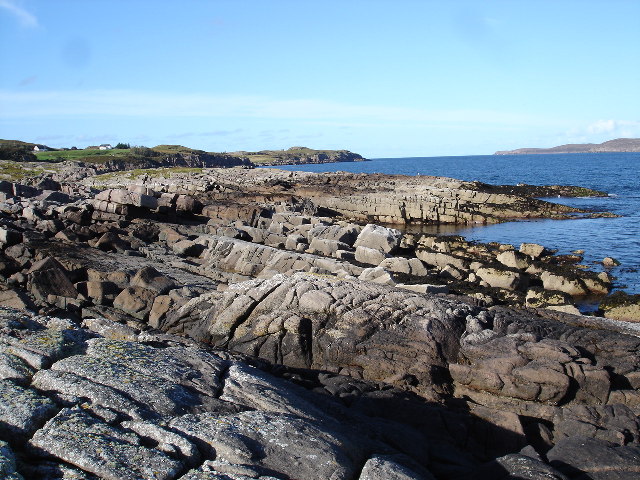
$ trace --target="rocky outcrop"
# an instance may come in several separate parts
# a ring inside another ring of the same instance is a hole
[[[532,198],[525,187],[512,187],[512,193],[494,192],[485,185],[438,177],[421,176],[415,177],[373,174],[354,174],[344,173],[318,174],[303,172],[287,172],[271,169],[248,170],[239,175],[231,170],[218,169],[172,178],[156,178],[145,180],[141,178],[108,178],[107,185],[128,185],[145,181],[145,185],[157,191],[187,191],[189,185],[199,185],[192,190],[202,193],[199,200],[205,205],[221,203],[229,208],[245,208],[246,204],[261,205],[268,204],[276,205],[311,202],[316,212],[339,214],[350,220],[362,223],[405,224],[436,223],[484,224],[516,219],[549,217],[564,218],[578,210],[563,205],[553,204]],[[87,179],[91,185],[105,185],[100,179]]]
[[[622,291],[618,291],[609,297],[603,300],[600,305],[600,309],[604,312],[604,316],[611,319],[635,322],[640,322],[640,295],[629,295]]]
[[[572,294],[605,292],[611,287],[610,275],[578,269],[579,255],[556,255],[539,245],[474,244],[459,237],[413,235],[376,223],[356,224],[287,191],[306,188],[277,174],[247,193],[211,177],[156,178],[139,185],[113,185],[99,192],[77,182],[49,192],[17,185],[0,185],[6,197],[0,204],[0,302],[22,310],[0,309],[0,470],[10,478],[343,478],[351,480],[393,478],[574,478],[578,468],[594,476],[614,470],[621,478],[638,470],[634,453],[639,446],[640,377],[638,329],[630,324],[576,314]],[[587,455],[599,448],[611,456],[596,465]],[[243,204],[213,202],[224,195],[243,199]]]
[[[495,461],[489,460],[509,449],[495,435],[501,431],[485,419],[491,410],[470,413],[429,403],[395,389],[335,374],[278,369],[279,377],[273,375],[271,365],[221,351],[208,350],[182,338],[158,333],[133,331],[129,341],[109,339],[110,327],[96,333],[88,320],[85,329],[65,319],[24,314],[0,308],[1,343],[12,342],[14,347],[1,355],[25,366],[19,377],[2,367],[0,414],[0,467],[4,478],[59,478],[158,479],[242,478],[375,479],[487,478],[477,474],[488,469],[517,475],[532,470],[562,475],[534,454],[502,457]],[[553,449],[554,458],[566,458],[566,441]],[[630,459],[616,468],[634,468]]]
[[[471,306],[377,285],[306,274],[297,274],[292,276],[279,275],[267,280],[259,280],[232,285],[223,293],[209,294],[206,300],[210,307],[203,309],[193,302],[168,315],[159,328],[171,332],[183,332],[217,346],[261,357],[273,362],[297,367],[327,370],[369,380],[406,383],[413,383],[422,394],[431,398],[443,391],[447,362],[456,359],[459,338],[465,327],[466,318],[475,314]],[[184,330],[186,324],[194,331]]]
[[[230,155],[253,162],[260,165],[288,165],[317,164],[339,162],[358,162],[367,160],[360,155],[346,150],[316,150],[304,147],[292,147],[286,150],[268,150],[256,152],[235,152]]]

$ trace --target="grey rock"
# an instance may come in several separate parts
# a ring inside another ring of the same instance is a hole
[[[0,438],[11,442],[15,437],[24,439],[29,437],[43,424],[56,413],[57,409],[54,403],[49,399],[30,390],[19,386],[8,380],[0,380]]]
[[[5,442],[0,440],[0,478],[7,480],[24,480],[22,476],[16,471],[16,466],[15,457],[13,452],[9,445]]]
[[[261,467],[278,477],[293,478],[315,478],[332,479],[351,478],[355,473],[357,464],[363,456],[355,445],[347,445],[344,439],[338,434],[306,420],[289,415],[268,413],[254,411],[221,418],[212,414],[185,415],[170,422],[170,427],[174,430],[200,440],[202,449],[206,444],[211,456],[215,450],[215,458],[230,464],[240,464]]]
[[[134,286],[132,287],[128,287],[123,290],[114,298],[113,303],[114,308],[116,308],[134,317],[142,320],[146,319],[153,306],[153,303],[157,295],[157,292],[140,286]]]
[[[359,234],[354,246],[356,248],[361,246],[378,250],[385,253],[391,253],[399,247],[402,236],[402,231],[373,224],[367,224]]]
[[[121,236],[114,232],[106,232],[92,245],[101,250],[106,251],[119,252],[121,253],[131,248],[131,244],[125,240],[120,237]]]
[[[140,445],[140,438],[134,434],[125,432],[108,425],[78,409],[64,409],[35,434],[30,443],[40,451],[53,456],[102,478],[113,480],[138,480],[142,478],[148,479],[173,480],[183,467],[182,463],[172,459],[158,450],[150,449]]]
[[[55,258],[48,257],[35,263],[28,272],[28,280],[27,287],[34,296],[40,300],[46,300],[49,295],[71,298],[75,299],[79,294],[69,279],[65,268]]]
[[[94,303],[99,305],[112,304],[114,299],[122,290],[116,283],[108,281],[86,281],[77,283],[75,286],[78,292],[85,297],[89,299]]]
[[[355,260],[361,263],[371,265],[380,265],[388,256],[382,251],[377,249],[364,246],[358,245],[355,251]]]
[[[638,444],[623,446],[602,440],[577,436],[573,436],[560,440],[547,454],[548,461],[553,467],[571,478],[583,480],[628,480],[637,479],[640,468],[640,448]]]
[[[174,281],[159,272],[153,267],[150,266],[141,268],[134,276],[131,280],[130,285],[133,287],[142,287],[153,291],[159,294],[163,294],[176,287],[176,285]]]
[[[538,459],[519,454],[511,454],[498,458],[492,462],[477,469],[470,477],[473,480],[493,479],[498,480],[568,480],[568,477],[559,471]]]
[[[266,374],[257,369],[236,363],[230,366],[226,374],[223,394],[219,399],[232,403],[243,405],[252,409],[273,413],[291,414],[311,420],[323,419],[325,414],[305,398],[306,391],[290,383]]]
[[[29,381],[35,372],[35,369],[31,368],[24,360],[12,354],[6,353],[0,353],[0,379],[12,379],[19,383],[24,383]]]
[[[292,366],[336,370],[347,364],[366,378],[382,380],[399,373],[414,375],[424,392],[431,391],[440,383],[436,372],[447,363],[447,358],[456,357],[459,346],[459,338],[465,327],[465,319],[474,309],[470,306],[372,283],[347,280],[326,279],[313,275],[297,274],[291,277],[277,276],[267,280],[257,280],[233,285],[190,325],[184,325],[197,331],[207,328],[212,344],[226,347],[253,355],[257,354],[275,363],[284,362]],[[406,349],[407,342],[416,349]]]
[[[408,467],[398,462],[398,458],[393,456],[377,455],[367,460],[360,474],[358,480],[436,480],[428,471],[420,474]]]
[[[197,257],[201,254],[204,249],[203,245],[196,243],[190,240],[181,240],[181,241],[174,243],[171,247],[174,253],[181,256],[190,257]]]

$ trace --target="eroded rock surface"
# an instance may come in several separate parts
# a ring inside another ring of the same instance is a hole
[[[7,184],[0,205],[0,306],[0,322],[0,443],[0,471],[8,478],[325,479],[579,478],[583,471],[602,479],[611,471],[621,479],[635,471],[639,440],[640,370],[638,330],[626,323],[579,315],[573,304],[575,295],[605,294],[612,286],[610,274],[579,269],[580,255],[555,255],[539,245],[474,244],[459,237],[408,234],[373,221],[493,222],[516,216],[551,216],[568,213],[509,191],[447,179],[344,175],[317,175],[243,171],[243,175],[206,170],[192,177],[161,175],[131,186],[115,177],[85,183],[109,185],[101,193],[78,183],[40,182],[57,191]],[[593,462],[589,451],[602,448],[616,461]]]
[[[495,442],[477,447],[492,424],[459,408],[449,409],[382,384],[319,371],[276,369],[267,363],[256,363],[245,357],[200,347],[182,338],[164,334],[138,331],[134,341],[114,341],[62,319],[28,315],[0,308],[1,339],[65,336],[71,345],[51,363],[35,367],[31,377],[18,384],[4,379],[1,401],[3,425],[10,424],[20,430],[0,429],[0,466],[5,478],[48,478],[165,479],[195,478],[360,479],[396,478],[400,479],[473,478],[474,470],[490,460],[489,450],[506,453],[505,446]],[[418,422],[411,422],[408,417],[419,413]],[[278,370],[280,379],[269,372]],[[338,393],[350,391],[348,398]]]

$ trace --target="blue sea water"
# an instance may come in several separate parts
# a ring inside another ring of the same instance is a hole
[[[374,159],[367,162],[285,166],[280,169],[319,172],[347,171],[357,173],[376,173],[444,176],[463,180],[505,185],[524,183],[535,185],[578,185],[607,192],[610,196],[601,198],[555,198],[547,200],[582,208],[613,212],[623,217],[617,218],[518,221],[486,226],[455,227],[449,226],[434,227],[431,232],[462,235],[467,239],[482,242],[494,241],[518,245],[523,242],[539,243],[560,253],[569,253],[575,250],[584,250],[584,264],[590,265],[593,270],[602,270],[597,263],[607,256],[615,257],[622,265],[609,270],[616,278],[616,286],[630,293],[640,293],[640,153],[598,153],[594,154],[572,154],[475,156],[395,158]]]

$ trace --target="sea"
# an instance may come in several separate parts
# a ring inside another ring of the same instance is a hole
[[[536,185],[576,185],[606,192],[608,197],[586,198],[546,198],[546,200],[581,208],[616,213],[620,218],[581,218],[566,220],[531,220],[508,222],[494,225],[452,226],[430,226],[423,229],[426,233],[461,235],[471,241],[508,243],[517,247],[524,242],[538,243],[563,254],[584,250],[583,264],[595,271],[603,270],[601,263],[604,257],[613,257],[622,264],[608,270],[615,278],[615,288],[631,294],[640,294],[640,153],[575,153],[570,154],[514,155],[491,155],[391,158],[377,158],[366,162],[296,165],[272,167],[287,170],[322,172],[384,173],[388,174],[441,176],[500,185],[513,185],[521,183]]]

